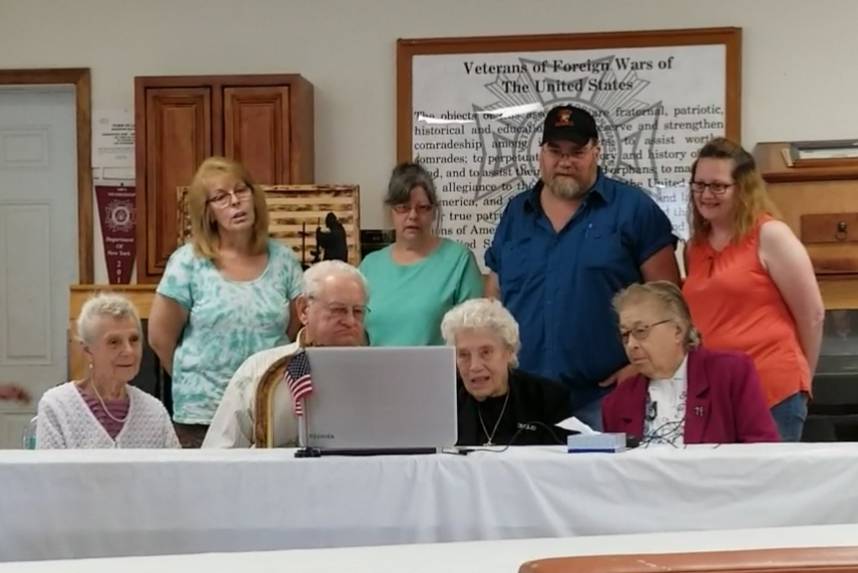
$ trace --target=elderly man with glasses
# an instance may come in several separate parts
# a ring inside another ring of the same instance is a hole
[[[297,354],[303,348],[311,346],[360,346],[365,344],[364,317],[366,311],[367,293],[366,281],[358,269],[342,261],[322,261],[304,272],[304,289],[296,304],[303,328],[299,332],[295,342],[254,354],[244,362],[231,379],[203,443],[204,448],[248,447],[254,445],[255,409],[257,387],[270,370],[282,364],[283,360]],[[293,416],[286,420],[278,420],[274,442],[276,446],[296,446],[298,431],[297,418]],[[291,399],[288,392],[275,393],[275,399]],[[286,408],[276,407],[274,411],[286,411]]]

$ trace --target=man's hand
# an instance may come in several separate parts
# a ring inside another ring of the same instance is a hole
[[[12,384],[0,384],[0,400],[15,400],[23,402],[30,402],[30,396],[28,392],[19,386]]]
[[[636,367],[630,364],[617,371],[607,378],[599,383],[599,386],[604,387],[608,387],[617,383],[619,383],[639,373]]]

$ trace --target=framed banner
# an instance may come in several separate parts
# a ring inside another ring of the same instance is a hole
[[[672,220],[679,236],[686,234],[687,180],[697,150],[711,137],[722,135],[738,140],[740,136],[740,91],[741,30],[737,28],[698,29],[586,34],[399,40],[397,54],[397,160],[418,160],[434,174],[442,210],[441,234],[470,246],[481,264],[485,248],[490,244],[496,222],[510,197],[532,186],[539,177],[538,152],[544,113],[557,105],[572,104],[588,110],[599,124],[602,168],[610,176],[635,183],[651,193]]]

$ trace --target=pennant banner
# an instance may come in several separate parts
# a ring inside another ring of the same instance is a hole
[[[95,190],[101,226],[108,276],[110,284],[129,284],[136,252],[135,245],[135,188],[131,186],[96,186]]]

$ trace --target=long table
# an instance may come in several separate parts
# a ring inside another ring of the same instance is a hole
[[[468,456],[448,455],[294,459],[292,450],[174,451],[0,451],[0,561],[310,548],[703,530],[858,523],[858,444],[762,444],[740,446],[661,447],[616,454],[569,454],[557,447],[514,448],[504,453],[474,453]]]
[[[618,555],[815,547],[848,547],[858,545],[858,525],[838,525],[719,531],[603,536],[554,539],[535,539],[348,548],[155,556],[6,563],[0,563],[0,573],[45,573],[59,571],[66,573],[183,573],[194,572],[217,573],[242,573],[298,571],[302,573],[327,573],[338,571],[353,573],[495,573],[502,572],[515,573],[524,561],[565,556]]]

